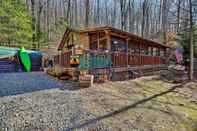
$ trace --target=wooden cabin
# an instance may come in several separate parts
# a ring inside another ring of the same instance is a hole
[[[134,77],[134,74],[138,75],[143,74],[145,75],[146,72],[154,72],[154,71],[166,68],[166,63],[167,65],[166,59],[170,48],[166,45],[152,41],[124,31],[115,28],[109,27],[97,27],[93,28],[88,28],[84,30],[66,29],[62,39],[58,47],[59,54],[55,58],[55,64],[59,64],[64,68],[70,68],[69,62],[72,55],[78,55],[80,60],[80,64],[78,68],[80,70],[86,70],[89,74],[93,74],[98,80],[103,79],[113,80],[118,80],[125,79],[130,77]]]

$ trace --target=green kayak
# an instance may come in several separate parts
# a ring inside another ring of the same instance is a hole
[[[20,59],[23,66],[26,72],[30,72],[31,70],[31,62],[30,58],[28,54],[23,47],[21,50],[20,48],[19,55]]]

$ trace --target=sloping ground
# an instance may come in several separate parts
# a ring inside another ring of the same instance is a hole
[[[43,88],[33,92],[25,92],[14,95],[4,95],[4,97],[0,97],[0,130],[17,130],[21,131],[38,130],[44,131],[47,130],[52,131],[61,130],[107,130],[111,131],[118,130],[161,131],[197,131],[197,85],[196,83],[188,83],[184,85],[176,85],[163,81],[156,77],[146,77],[134,80],[119,82],[108,82],[104,84],[97,85],[97,84],[90,88],[82,89],[78,89],[71,83],[66,81],[64,82],[59,82],[41,73],[42,74],[30,74],[34,78],[40,78],[41,75],[45,80],[46,84],[42,81],[44,83],[38,85]],[[10,81],[6,76],[7,83],[11,82],[11,76]],[[31,87],[29,84],[25,84],[26,88]],[[50,81],[48,85],[46,80]],[[51,89],[46,87],[51,86]],[[30,81],[35,82],[36,80]]]
[[[185,85],[176,85],[165,82],[157,78],[151,77],[147,77],[123,82],[117,82],[113,83],[111,82],[101,85],[97,85],[93,88],[89,90],[83,90],[81,94],[82,96],[86,96],[86,109],[90,112],[97,115],[97,117],[87,122],[80,125],[82,127],[92,123],[96,121],[102,121],[113,129],[119,130],[120,129],[126,130],[133,129],[145,131],[196,131],[197,129],[197,83],[189,83]]]

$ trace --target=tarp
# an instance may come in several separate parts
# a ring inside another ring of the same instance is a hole
[[[17,54],[17,52],[21,49],[17,48],[13,48],[0,46],[0,58],[5,58],[13,56]],[[29,55],[30,53],[32,57],[34,55],[38,56],[42,56],[42,53],[38,51],[27,50],[26,51]]]
[[[18,65],[16,64],[19,64],[19,65],[19,69],[21,67],[21,70],[22,68],[21,64],[20,64],[17,62],[12,59],[6,59],[8,58],[12,58],[14,56],[18,56],[19,54],[19,50],[21,49],[17,48],[12,48],[0,46],[0,73],[3,72],[14,72],[18,70]],[[40,70],[42,66],[42,57],[43,53],[39,51],[25,50],[28,54],[30,58],[32,65],[32,66],[31,70],[34,71],[40,71]]]
[[[11,57],[16,55],[17,51],[15,48],[14,48],[0,47],[0,59],[5,58]]]

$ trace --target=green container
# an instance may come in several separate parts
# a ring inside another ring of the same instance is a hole
[[[111,64],[111,60],[106,57],[108,56],[104,55],[97,55],[89,54],[85,54],[81,56],[80,57],[80,62],[79,69],[88,69],[103,68],[109,68]]]

